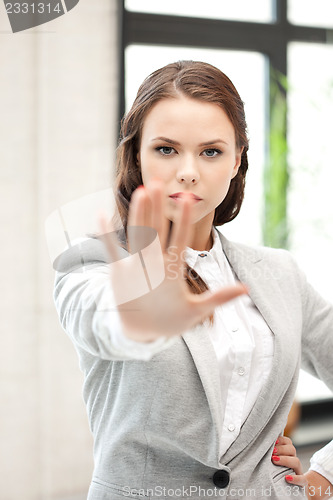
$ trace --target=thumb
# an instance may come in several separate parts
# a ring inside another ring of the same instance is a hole
[[[307,487],[308,486],[308,482],[306,477],[303,473],[302,475],[289,475],[285,476],[285,480],[290,484],[303,487]]]
[[[249,293],[247,287],[241,283],[237,283],[239,284],[224,287],[220,289],[213,293],[209,291],[203,293],[199,295],[194,295],[200,304],[203,314],[209,314],[213,312],[216,307],[225,303],[241,295]]]

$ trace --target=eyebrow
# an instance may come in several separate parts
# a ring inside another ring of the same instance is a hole
[[[212,145],[218,143],[222,143],[227,145],[229,144],[225,141],[221,139],[218,138],[207,142],[201,143],[199,144],[200,148],[202,146],[207,146]],[[179,146],[180,144],[180,143],[174,140],[164,137],[157,137],[151,140],[153,141],[160,140],[166,142],[170,144]]]

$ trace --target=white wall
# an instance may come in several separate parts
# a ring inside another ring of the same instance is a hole
[[[0,494],[2,500],[53,500],[86,493],[92,472],[92,442],[81,394],[82,378],[74,348],[60,326],[53,306],[52,293],[53,272],[47,250],[44,233],[44,223],[47,216],[62,204],[110,185],[116,137],[117,91],[117,45],[116,0],[81,0],[75,8],[64,16],[37,28],[12,35],[3,4],[0,8],[0,154],[1,244],[0,359]]]

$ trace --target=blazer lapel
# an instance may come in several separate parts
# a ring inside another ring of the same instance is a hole
[[[183,335],[183,339],[187,346],[191,354],[203,386],[207,399],[213,422],[216,433],[216,438],[214,442],[215,449],[212,455],[216,457],[216,467],[218,466],[219,460],[219,444],[221,439],[222,421],[222,416],[221,395],[219,369],[214,349],[208,335],[201,331],[194,330],[187,332]]]

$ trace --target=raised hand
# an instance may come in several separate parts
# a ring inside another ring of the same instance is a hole
[[[171,234],[169,239],[169,222],[165,216],[165,206],[166,200],[162,182],[153,179],[146,188],[140,187],[133,193],[130,205],[128,224],[128,248],[133,258],[119,259],[119,246],[105,221],[101,221],[102,238],[113,262],[110,266],[111,281],[117,306],[124,329],[124,333],[129,337],[138,341],[150,341],[162,336],[168,337],[181,334],[191,328],[210,315],[216,307],[246,292],[246,288],[241,284],[222,288],[214,293],[208,291],[198,295],[190,292],[184,278],[185,261],[183,257],[186,246],[190,244],[192,229],[191,219],[193,202],[191,197],[184,197],[179,204],[179,210],[173,223]],[[156,231],[157,237],[154,244],[142,251],[145,233],[139,229],[150,228]],[[145,272],[150,283],[160,283],[156,286],[147,285],[146,289],[142,288],[142,293],[135,289],[139,274]],[[140,252],[144,255],[145,268],[142,268],[142,256]]]

